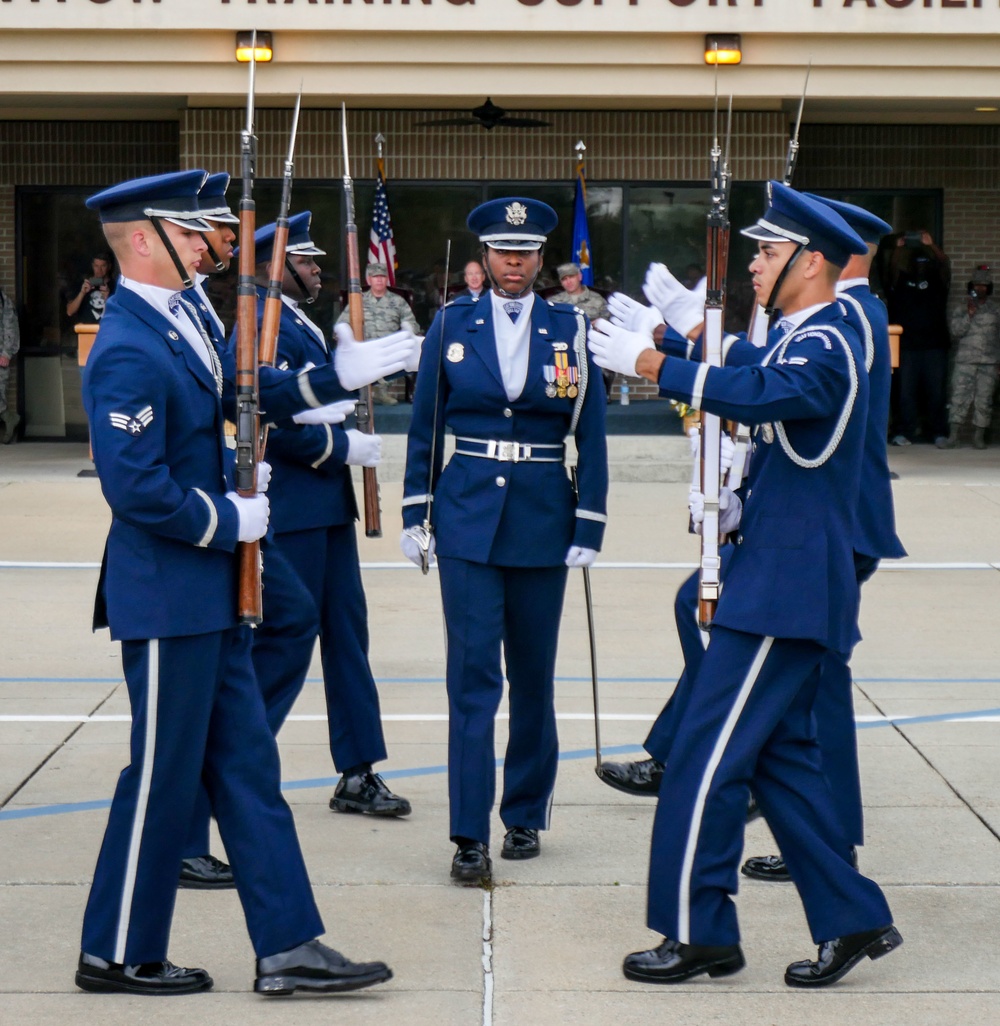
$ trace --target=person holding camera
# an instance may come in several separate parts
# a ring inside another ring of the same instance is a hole
[[[992,420],[993,397],[1000,365],[1000,311],[991,299],[993,288],[991,272],[987,264],[978,264],[967,284],[967,299],[952,311],[949,322],[952,337],[956,343],[949,412],[950,434],[938,444],[940,448],[956,448],[959,443],[959,433],[971,409],[974,430],[973,444],[976,449],[986,449],[985,432]]]
[[[890,260],[886,297],[890,323],[901,324],[898,407],[895,411],[892,444],[906,446],[921,434],[925,440],[943,444],[949,434],[946,404],[949,339],[947,317],[947,304],[950,281],[950,266],[948,258],[926,230],[899,235]]]
[[[111,276],[112,261],[109,254],[103,253],[92,258],[92,274],[83,281],[77,294],[69,299],[66,305],[66,315],[76,324],[99,324],[103,316],[107,300],[113,290]]]

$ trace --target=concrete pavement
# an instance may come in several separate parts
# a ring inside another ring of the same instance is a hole
[[[543,857],[523,864],[496,860],[493,892],[455,889],[448,880],[446,740],[442,626],[437,583],[403,562],[396,543],[400,488],[395,470],[383,475],[384,539],[360,542],[371,615],[373,667],[380,683],[390,756],[383,772],[415,805],[409,820],[384,822],[331,814],[326,805],[336,779],[326,746],[318,660],[280,740],[284,781],[332,943],[356,958],[385,958],[397,975],[388,985],[350,997],[269,1001],[251,994],[253,959],[234,893],[179,892],[171,950],[174,962],[208,967],[216,982],[213,993],[168,1001],[82,994],[72,985],[81,916],[114,782],[127,757],[128,707],[115,644],[89,630],[91,603],[108,517],[96,480],[75,477],[86,465],[86,446],[31,444],[0,448],[0,1020],[15,1024],[253,1023],[473,1024],[740,1024],[746,1026],[903,1022],[910,1026],[995,1024],[1000,1016],[1000,976],[992,959],[1000,944],[1000,632],[1000,464],[996,450],[944,452],[921,446],[891,451],[900,533],[911,557],[879,572],[866,588],[855,676],[868,837],[861,868],[884,886],[906,944],[889,958],[860,966],[841,984],[816,995],[789,991],[781,980],[786,963],[815,953],[793,888],[745,881],[738,898],[748,969],[732,977],[663,989],[630,983],[619,972],[622,955],[658,941],[644,926],[645,879],[653,804],[611,791],[594,777],[588,649],[579,575],[571,576],[558,665],[557,698],[562,754],[551,832],[543,835]],[[681,668],[672,624],[672,596],[697,554],[684,522],[683,439],[617,439],[610,523],[602,560],[594,571],[605,754],[634,753]],[[760,821],[747,829],[747,855],[774,850]],[[496,819],[494,855],[503,830]]]

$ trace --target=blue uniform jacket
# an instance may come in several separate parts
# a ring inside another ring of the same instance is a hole
[[[552,566],[562,564],[570,544],[600,550],[605,527],[608,478],[605,426],[606,400],[602,378],[585,347],[586,318],[567,305],[548,303],[536,296],[532,306],[529,362],[524,390],[514,401],[508,400],[500,372],[492,321],[492,305],[487,294],[482,301],[462,296],[437,315],[424,341],[415,392],[404,482],[403,522],[406,528],[423,523],[429,482],[433,492],[432,520],[439,555],[480,563],[507,566]],[[575,433],[578,456],[579,499],[575,498],[565,466],[560,462],[512,462],[455,454],[441,472],[444,425],[458,437],[530,444],[562,445],[570,429],[575,399],[548,395],[557,360],[566,354],[570,377],[587,378],[587,389]],[[440,365],[441,384],[438,409],[438,441],[432,478],[429,473],[437,372]],[[583,338],[584,365],[580,367],[577,347]]]
[[[886,444],[889,411],[891,370],[888,329],[888,315],[884,303],[865,285],[857,285],[838,295],[838,300],[845,311],[847,321],[856,331],[862,346],[870,386],[869,407],[856,527],[855,550],[860,554],[877,559],[905,557],[906,553],[896,533],[894,507]]]
[[[223,413],[213,374],[170,322],[130,289],[122,287],[109,299],[98,336],[83,373],[83,398],[89,421],[95,464],[113,517],[105,551],[93,626],[110,626],[113,638],[131,640],[203,634],[236,626],[236,563],[234,559],[239,519],[234,505],[225,498],[227,455],[223,433]]]
[[[265,457],[272,467],[272,478],[268,493],[271,504],[271,528],[278,533],[346,524],[358,518],[350,468],[346,464],[349,440],[341,425],[298,425],[287,421],[269,432]],[[333,367],[333,355],[294,309],[282,303],[276,363],[279,372],[295,372],[312,362],[320,372]],[[258,320],[262,319],[264,290],[259,288]]]
[[[811,639],[839,651],[848,651],[858,639],[856,621],[859,597],[853,555],[856,510],[865,437],[869,388],[861,348],[839,305],[831,304],[819,311],[785,339],[773,343],[756,363],[718,368],[667,357],[659,378],[660,394],[746,424],[757,425],[736,545],[715,619],[724,626],[764,636]]]

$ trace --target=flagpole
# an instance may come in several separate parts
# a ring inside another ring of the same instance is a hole
[[[576,160],[572,253],[572,260],[580,266],[582,284],[591,287],[594,283],[586,203],[586,186],[584,162],[584,154],[587,147],[582,139],[575,144]]]

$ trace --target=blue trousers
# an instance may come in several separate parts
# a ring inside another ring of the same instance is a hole
[[[268,582],[265,560],[264,622],[254,633],[253,661],[272,729],[277,733],[304,684],[316,639],[318,622],[331,754],[338,771],[386,759],[378,695],[368,658],[369,638],[366,600],[361,575],[354,522],[347,524],[275,534],[273,545],[293,576],[289,581],[286,570],[279,589]],[[315,621],[302,613],[302,588],[317,617]],[[271,600],[280,595],[277,610]]]
[[[558,744],[554,705],[554,677],[559,627],[568,571],[566,567],[516,568],[483,565],[452,558],[439,558],[439,571],[447,633],[447,688],[449,704],[449,738],[448,769],[451,836],[489,842],[491,813],[495,796],[496,761],[494,738],[495,718],[503,692],[501,650],[506,661],[510,714],[509,737],[505,758],[500,816],[505,825],[547,830],[558,762]]]
[[[815,943],[888,925],[893,919],[880,888],[855,870],[849,857],[849,841],[840,824],[830,786],[822,767],[812,711],[825,649],[813,641],[765,638],[716,626],[680,717],[663,777],[654,825],[649,876],[648,925],[671,939],[698,945],[730,945],[740,941],[736,910],[730,896],[736,892],[749,788],[756,794],[798,889]]]
[[[254,630],[253,660],[264,667],[268,674],[265,704],[268,725],[275,736],[283,724],[306,678],[319,625],[319,614],[312,596],[281,552],[271,541],[264,541],[262,549],[262,575],[265,627]],[[204,855],[210,851],[209,833],[211,808],[206,788],[202,786],[199,790],[191,825],[183,851],[183,858],[192,858]]]
[[[249,628],[237,628],[201,635],[122,643],[123,666],[132,710],[131,761],[119,778],[83,922],[82,951],[111,961],[129,964],[165,961],[184,843],[202,781],[230,858],[250,937],[258,958],[286,950],[323,933],[290,811],[281,794],[277,747],[267,722],[251,664]]]
[[[864,840],[862,796],[857,747],[857,736],[853,701],[852,678],[847,654],[826,650],[822,662],[820,679],[813,709],[823,768],[831,784],[838,816],[852,845],[861,846]],[[654,723],[644,745],[648,753],[661,762],[667,762],[678,719],[688,700],[692,680],[696,677],[705,651],[706,636],[697,626],[698,574],[694,573],[682,584],[675,599],[675,619],[685,663],[684,670],[673,693]],[[856,555],[855,564],[859,588],[877,569],[878,560]],[[727,545],[721,550],[723,579],[733,552],[732,545]]]

